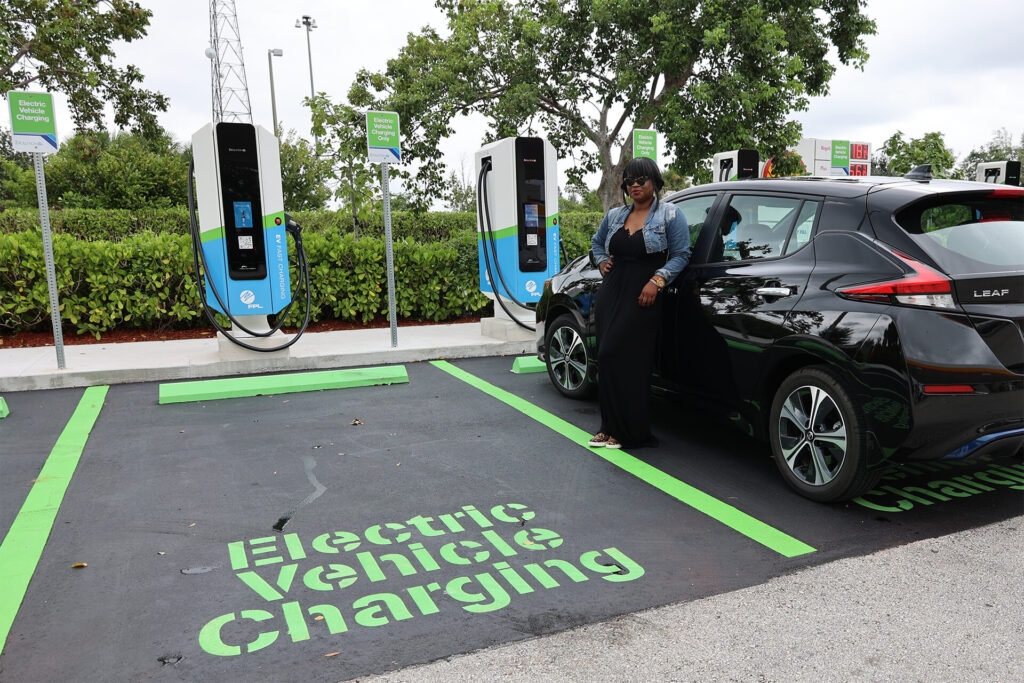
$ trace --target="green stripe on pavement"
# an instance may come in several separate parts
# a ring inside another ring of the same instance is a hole
[[[386,366],[380,367],[261,376],[243,377],[172,383],[159,385],[159,404],[163,404],[267,395],[401,383],[407,383],[409,379],[404,366]]]
[[[707,515],[747,537],[786,557],[792,557],[816,552],[816,549],[725,503],[665,473],[620,449],[590,448],[586,446],[591,434],[552,414],[445,361],[430,361],[433,365],[501,401],[559,433],[580,446],[682,502]]]
[[[518,357],[514,360],[512,372],[518,374],[546,372],[546,364],[535,356],[526,356],[524,357]]]
[[[4,418],[10,414],[10,411],[6,402],[1,396],[0,399],[0,418]]]
[[[99,414],[108,390],[108,386],[95,386],[86,389],[77,407],[51,451],[0,547],[0,653],[3,647],[46,543],[62,501],[91,431]]]

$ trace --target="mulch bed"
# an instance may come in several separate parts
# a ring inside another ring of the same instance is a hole
[[[188,329],[152,331],[127,329],[110,331],[102,334],[99,339],[90,334],[74,334],[65,329],[63,333],[63,341],[65,345],[151,341],[158,341],[215,337],[216,331],[213,327]],[[53,331],[44,332],[22,332],[11,334],[0,334],[0,349],[48,346],[54,346]],[[309,324],[306,332],[319,332],[371,328],[387,328],[391,325],[383,315],[367,323],[333,320],[321,321]],[[431,321],[419,321],[399,319],[398,326],[403,327],[425,325],[479,322],[481,316],[468,316],[439,323]],[[288,334],[294,333],[296,329],[287,327],[282,330]]]

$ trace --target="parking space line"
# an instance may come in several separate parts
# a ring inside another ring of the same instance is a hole
[[[2,651],[11,627],[19,609],[44,548],[66,491],[92,429],[103,405],[109,386],[94,386],[86,389],[78,405],[55,444],[0,546],[0,654]]]
[[[785,557],[794,557],[816,552],[814,548],[712,496],[644,462],[620,449],[588,448],[589,433],[513,394],[491,384],[445,361],[431,361],[431,364],[504,403],[557,432],[571,441],[687,505]]]

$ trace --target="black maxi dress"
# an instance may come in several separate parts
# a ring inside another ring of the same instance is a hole
[[[662,306],[660,293],[651,307],[641,307],[638,301],[641,291],[659,268],[666,264],[668,251],[647,254],[642,229],[631,234],[623,227],[611,236],[609,252],[613,259],[612,269],[605,275],[597,294],[595,315],[598,341],[599,393],[601,416],[600,431],[613,437],[626,448],[657,445],[650,431],[649,394]]]

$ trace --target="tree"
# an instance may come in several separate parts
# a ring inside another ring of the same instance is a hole
[[[294,130],[289,130],[280,142],[281,177],[285,209],[291,211],[323,209],[332,193],[329,184],[332,178],[332,165],[330,160],[319,158],[308,141],[299,138]]]
[[[945,145],[943,133],[937,132],[928,132],[922,137],[905,140],[902,132],[898,130],[883,145],[873,160],[875,174],[882,175],[902,176],[917,166],[923,164],[931,164],[934,178],[950,178],[956,159],[954,153]]]
[[[168,100],[163,95],[137,87],[143,77],[136,67],[117,68],[112,61],[114,44],[119,41],[129,42],[145,36],[151,12],[128,0],[5,0],[0,7],[0,92],[31,87],[62,92],[67,96],[72,115],[79,129],[100,127],[105,104],[113,105],[116,126],[130,127],[148,136],[159,134],[155,112],[167,110]]]
[[[1015,160],[1024,162],[1024,133],[1020,139],[1020,143],[1015,146],[1012,136],[1005,127],[993,132],[993,138],[986,144],[970,151],[957,166],[953,176],[961,179],[972,180],[976,179],[976,168],[979,163],[1009,160]]]
[[[755,0],[436,0],[447,17],[446,38],[431,27],[408,36],[407,43],[381,73],[360,72],[348,96],[353,106],[390,108],[402,116],[404,144],[419,165],[412,187],[425,196],[436,194],[444,175],[437,143],[453,132],[453,121],[460,115],[482,113],[490,122],[489,138],[544,132],[563,158],[571,157],[576,163],[566,172],[575,179],[600,171],[599,194],[605,209],[622,201],[617,185],[623,168],[632,156],[632,129],[649,127],[660,131],[679,168],[693,168],[719,150],[752,146],[772,154],[797,141],[800,127],[787,119],[789,112],[806,108],[809,95],[825,94],[836,67],[826,58],[833,47],[841,63],[861,67],[867,57],[863,36],[875,32],[874,22],[862,13],[863,0],[790,0],[786,2]]]
[[[131,209],[174,206],[184,204],[188,161],[188,153],[168,136],[160,131],[155,137],[146,138],[139,134],[114,134],[87,131],[74,135],[63,143],[58,153],[47,158],[45,168],[48,199],[51,205],[67,208]],[[5,194],[9,194],[22,205],[35,206],[34,174],[28,169],[17,180],[17,187],[9,181],[5,184]]]
[[[451,172],[447,180],[450,192],[447,204],[447,210],[455,212],[476,212],[476,206],[477,192],[475,182],[469,182],[466,178],[465,169],[461,168],[461,173]]]

